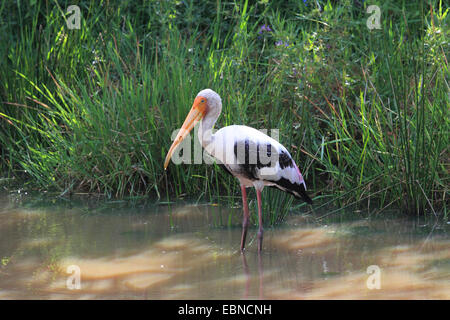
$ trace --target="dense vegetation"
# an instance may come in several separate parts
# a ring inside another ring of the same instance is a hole
[[[165,175],[162,165],[173,131],[180,126],[199,90],[209,87],[221,94],[224,108],[217,125],[244,124],[262,129],[279,129],[280,142],[288,147],[299,165],[316,203],[331,203],[338,209],[354,204],[364,208],[374,204],[378,208],[399,207],[407,214],[446,213],[448,197],[449,122],[448,10],[441,1],[380,1],[380,29],[367,27],[369,1],[322,1],[303,0],[249,2],[213,1],[46,1],[1,1],[0,9],[0,186],[53,190],[65,195],[77,192],[99,193],[111,197],[153,196],[163,199],[184,196],[209,202],[221,199],[239,202],[239,184],[215,165],[171,165]],[[292,203],[291,197],[274,190],[265,191],[265,207],[276,209],[270,221],[275,221]],[[81,9],[81,29],[68,29],[64,16],[72,3]]]

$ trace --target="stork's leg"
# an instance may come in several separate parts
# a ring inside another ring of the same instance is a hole
[[[261,195],[261,189],[260,191],[257,187],[256,189],[257,194],[258,210],[259,226],[259,230],[257,235],[258,237],[258,250],[260,253],[262,249],[263,233],[263,228],[262,215],[262,211],[261,206],[262,208]]]
[[[244,250],[246,239],[247,232],[249,221],[249,211],[247,201],[246,189],[244,185],[241,185],[242,197],[244,215],[243,218],[242,230],[241,243],[241,252],[245,251]]]

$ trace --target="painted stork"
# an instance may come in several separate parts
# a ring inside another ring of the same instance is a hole
[[[241,246],[241,253],[244,250],[249,219],[249,211],[247,201],[246,187],[255,187],[257,195],[259,226],[258,237],[258,253],[262,248],[263,230],[261,204],[261,192],[265,186],[275,187],[291,194],[311,204],[312,200],[306,193],[306,185],[301,173],[287,149],[274,139],[253,128],[241,125],[233,125],[222,128],[213,134],[212,129],[222,110],[221,98],[217,93],[210,89],[201,90],[195,99],[192,107],[168,152],[165,161],[164,166],[165,170],[176,148],[190,132],[198,122],[202,120],[198,133],[199,139],[204,149],[228,172],[239,180],[242,193],[243,208],[244,214],[242,227]]]

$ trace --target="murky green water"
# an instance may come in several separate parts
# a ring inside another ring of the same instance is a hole
[[[257,252],[256,227],[249,230],[246,254],[240,255],[241,210],[212,206],[167,206],[119,209],[112,204],[110,209],[82,206],[26,208],[4,198],[0,203],[0,299],[259,299],[450,299],[450,241],[447,223],[420,222],[406,219],[363,219],[337,223],[318,221],[311,217],[295,215],[288,217],[285,223],[274,228],[265,228],[264,249],[260,256]],[[367,273],[368,266],[374,266],[375,273]],[[226,227],[231,216],[232,227]]]

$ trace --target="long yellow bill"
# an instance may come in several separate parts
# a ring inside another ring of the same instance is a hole
[[[204,116],[206,112],[206,98],[198,96],[194,101],[193,105],[182,126],[170,148],[165,159],[164,166],[165,171],[176,148],[185,138],[195,126]]]

